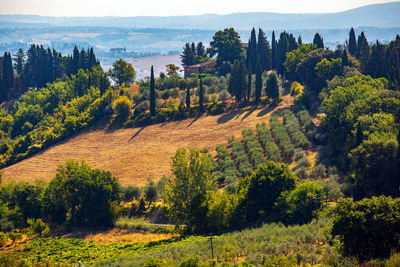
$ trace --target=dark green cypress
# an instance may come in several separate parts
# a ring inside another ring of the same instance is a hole
[[[247,89],[247,101],[250,102],[251,95],[252,79],[252,71],[251,66],[249,66],[248,73]]]
[[[262,84],[262,69],[260,61],[260,60],[259,56],[257,60],[256,71],[255,89],[255,98],[256,102],[259,102],[261,96]]]
[[[363,31],[359,37],[358,35],[357,48],[357,57],[359,58],[362,72],[364,73],[366,69],[367,64],[370,56],[370,48],[367,40],[364,34],[364,32]]]
[[[156,114],[155,105],[155,88],[154,75],[153,64],[151,67],[150,85],[150,112],[151,116],[154,116]]]
[[[353,28],[351,28],[349,35],[348,50],[352,56],[356,56],[357,52],[357,45],[356,40],[355,33]]]
[[[254,71],[256,65],[257,59],[257,43],[255,29],[253,28],[251,32],[251,36],[248,44],[247,55],[247,60],[246,58],[247,64],[247,66],[251,66]]]
[[[18,51],[14,56],[16,57],[14,61],[16,61],[15,62],[14,66],[17,73],[17,74],[22,75],[23,69],[25,62],[25,54],[21,47]]]
[[[320,35],[319,33],[316,33],[313,40],[313,45],[314,43],[317,47],[318,48],[322,48],[323,50],[324,46],[323,39]]]
[[[346,50],[344,50],[342,56],[342,66],[348,66],[349,64],[348,55]]]
[[[203,81],[204,80],[200,79],[199,96],[199,108],[201,113],[205,112],[204,111],[204,107],[203,104],[204,100],[204,96]]]
[[[297,43],[299,47],[300,46],[304,43],[302,43],[302,38],[299,34],[298,39]]]
[[[277,66],[277,49],[276,45],[277,45],[275,36],[275,32],[273,30],[272,34],[272,38],[271,47],[272,47],[271,52],[271,65],[272,69],[276,70]]]
[[[6,100],[9,94],[9,92],[14,85],[14,74],[12,65],[11,54],[6,52],[5,51],[3,58],[2,75],[3,73],[2,82],[2,89],[0,98],[4,101]]]
[[[260,27],[258,35],[257,50],[257,54],[260,58],[261,65],[262,67],[262,71],[269,70],[270,70],[271,66],[271,55],[270,46],[268,41],[262,29]]]
[[[72,72],[73,70],[72,74],[76,74],[79,68],[80,58],[80,54],[77,46],[75,46],[73,52],[72,63],[73,61],[72,65],[73,66],[72,68]]]
[[[186,105],[187,109],[190,109],[190,90],[189,86],[187,86],[186,93]]]
[[[268,76],[266,84],[266,88],[265,90],[268,97],[272,99],[278,99],[279,97],[279,87],[276,73],[274,72],[273,72]]]

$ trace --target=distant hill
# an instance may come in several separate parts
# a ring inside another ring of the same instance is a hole
[[[182,29],[205,29],[214,30],[226,27],[234,27],[238,30],[247,30],[254,26],[261,27],[266,30],[279,29],[333,29],[364,26],[385,27],[396,27],[400,26],[400,2],[370,5],[353,9],[346,11],[333,13],[299,14],[290,14],[263,12],[241,13],[237,13],[226,15],[209,14],[194,16],[181,16],[159,17],[146,16],[130,17],[49,17],[30,15],[0,15],[0,27],[29,27],[56,26],[103,26],[114,27],[147,28]]]

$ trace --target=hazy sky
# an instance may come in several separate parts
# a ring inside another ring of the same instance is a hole
[[[251,12],[255,11],[266,12],[299,13],[335,12],[375,3],[396,2],[392,0],[295,0],[232,0],[126,0],[0,0],[0,14],[32,14],[50,16],[132,16],[151,15],[158,16],[181,15],[195,15],[207,13],[212,13],[225,14],[239,12]]]

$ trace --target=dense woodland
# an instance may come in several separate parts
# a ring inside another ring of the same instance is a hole
[[[400,235],[400,86],[400,35],[388,44],[369,43],[363,32],[357,37],[351,28],[348,40],[334,50],[325,48],[322,35],[316,33],[312,44],[302,43],[302,37],[283,32],[268,39],[262,29],[252,30],[247,50],[243,47],[240,35],[232,28],[216,32],[208,48],[201,43],[186,43],[181,56],[183,67],[209,60],[216,60],[216,67],[184,79],[178,75],[176,66],[167,64],[167,71],[156,78],[152,67],[150,77],[137,81],[134,67],[120,58],[107,73],[102,69],[92,49],[84,50],[74,49],[71,56],[63,56],[56,51],[33,45],[26,53],[21,50],[15,55],[6,52],[1,60],[1,94],[4,105],[0,112],[0,167],[7,166],[36,153],[92,125],[107,127],[131,127],[197,116],[218,114],[233,109],[272,107],[278,105],[285,90],[294,98],[294,106],[272,114],[268,123],[259,123],[255,129],[243,129],[241,138],[227,137],[227,142],[216,146],[216,156],[212,157],[207,149],[178,149],[171,159],[171,177],[164,177],[158,182],[149,181],[146,187],[122,187],[110,172],[91,168],[87,163],[70,160],[59,167],[56,175],[49,184],[2,183],[0,189],[0,246],[18,241],[24,235],[32,237],[22,255],[36,265],[44,262],[68,264],[78,259],[76,255],[55,256],[47,254],[45,246],[58,248],[49,234],[75,230],[80,227],[116,226],[126,229],[139,229],[152,232],[169,231],[198,237],[177,239],[122,248],[117,245],[112,249],[79,241],[56,241],[75,253],[82,247],[88,254],[78,256],[92,263],[104,259],[103,265],[171,266],[208,266],[245,260],[241,266],[299,266],[318,263],[324,266],[355,266],[366,261],[373,266],[399,266]],[[216,236],[216,262],[210,259],[204,235]],[[5,252],[0,258],[0,264],[22,265],[28,262]],[[139,218],[177,225],[173,230],[148,225]],[[314,163],[309,162],[311,149],[318,152]],[[269,231],[281,234],[286,239],[272,238]],[[35,253],[48,256],[34,258]]]

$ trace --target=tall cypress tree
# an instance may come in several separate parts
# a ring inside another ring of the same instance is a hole
[[[260,58],[261,65],[263,71],[272,69],[271,68],[271,55],[270,46],[265,34],[261,28],[259,28],[258,38],[257,47],[257,54]]]
[[[80,54],[77,46],[75,46],[73,50],[72,63],[72,67],[73,65],[72,70],[73,71],[72,74],[78,73],[77,72],[79,68],[80,58]]]
[[[272,99],[278,99],[279,97],[279,88],[277,76],[275,72],[270,73],[268,76],[266,84],[266,88],[265,90],[268,97]]]
[[[260,60],[259,56],[257,60],[256,71],[255,89],[255,98],[256,102],[259,102],[261,96],[262,84],[262,69],[260,61]]]
[[[304,43],[302,43],[302,38],[299,34],[298,38],[298,42],[297,40],[298,46],[300,46]]]
[[[348,66],[349,64],[348,55],[346,50],[344,50],[342,54],[342,65],[344,66]]]
[[[249,66],[248,73],[247,88],[247,101],[250,102],[251,95],[252,79],[252,71],[251,66]]]
[[[272,46],[271,53],[271,65],[272,69],[276,70],[277,66],[277,44],[275,36],[275,32],[273,30],[272,35],[272,39],[271,48]]]
[[[186,93],[186,108],[189,109],[190,109],[190,101],[191,103],[190,96],[190,89],[188,85],[187,84]]]
[[[367,40],[363,31],[358,37],[357,46],[357,57],[359,58],[362,72],[365,72],[366,68],[370,55],[370,48]]]
[[[154,116],[156,114],[155,107],[155,88],[154,75],[153,64],[151,67],[150,85],[150,112],[151,116]]]
[[[2,75],[3,73],[2,82],[2,89],[1,96],[0,96],[3,101],[7,99],[10,90],[14,85],[14,79],[11,55],[10,53],[5,52],[3,58]]]
[[[314,35],[313,44],[314,44],[318,47],[316,48],[322,48],[323,50],[324,46],[323,39],[320,35],[321,34],[317,33]]]
[[[357,46],[355,33],[353,28],[351,28],[349,35],[348,50],[352,56],[356,56],[357,52]]]
[[[235,96],[237,103],[240,103],[242,99],[246,97],[247,76],[247,72],[244,60],[235,60],[233,67],[232,66],[231,76],[229,80],[228,89],[229,93]]]
[[[256,65],[257,59],[257,44],[256,35],[254,27],[253,28],[251,32],[251,35],[248,46],[247,53],[247,57],[246,62],[247,60],[247,66],[251,66],[254,71]]]
[[[199,94],[199,108],[201,113],[205,112],[204,111],[204,107],[203,104],[204,100],[204,96],[203,81],[201,77],[200,81]]]

